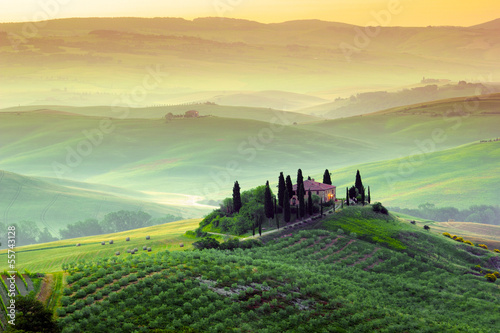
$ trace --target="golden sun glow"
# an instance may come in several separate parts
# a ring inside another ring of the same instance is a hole
[[[268,23],[304,19],[316,19],[362,25],[373,25],[374,21],[382,25],[401,26],[451,25],[468,26],[485,22],[497,18],[500,6],[497,0],[477,0],[473,2],[458,2],[454,0],[416,0],[330,0],[203,0],[167,1],[153,0],[130,0],[125,2],[120,0],[42,0],[18,0],[15,7],[7,1],[0,2],[0,22],[36,21],[48,19],[75,17],[117,17],[130,16],[153,17],[182,17],[188,19],[211,16],[229,17],[253,20]]]

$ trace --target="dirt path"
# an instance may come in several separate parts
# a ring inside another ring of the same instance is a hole
[[[15,282],[17,286],[19,289],[21,295],[24,296],[28,294],[29,292],[29,291],[21,278],[17,273],[16,276]]]
[[[52,274],[47,274],[42,282],[42,285],[39,293],[36,298],[44,304],[46,304],[47,300],[49,299],[52,292],[52,288],[54,287],[54,278]]]
[[[369,258],[370,258],[379,250],[381,249],[379,248],[375,248],[374,251],[373,251],[369,254],[368,254],[361,258],[357,261],[354,263],[350,265],[347,266],[353,266],[365,261]]]
[[[357,240],[353,239],[349,241],[345,246],[329,255],[326,256],[320,259],[321,260],[323,260],[327,258],[336,254],[337,254],[342,251],[346,248],[351,244],[355,242]]]
[[[325,250],[329,248],[334,245],[337,241],[345,237],[343,236],[338,236],[338,237],[334,239],[323,248],[322,248],[319,250],[314,252],[313,254],[315,254]]]
[[[373,263],[367,267],[366,266],[363,270],[367,271],[374,267],[375,266],[383,262],[385,260],[383,260],[379,258],[378,261],[377,261]]]

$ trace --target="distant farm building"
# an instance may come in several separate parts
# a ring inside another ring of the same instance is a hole
[[[199,112],[195,110],[190,110],[185,112],[185,118],[195,118],[199,117]]]
[[[314,179],[310,180],[304,180],[304,185],[305,195],[304,197],[307,201],[309,190],[310,190],[312,195],[316,195],[322,198],[323,202],[334,201],[336,200],[336,186],[326,184],[314,181]],[[297,183],[293,187],[293,195],[290,201],[291,205],[297,205],[299,200],[297,196]]]

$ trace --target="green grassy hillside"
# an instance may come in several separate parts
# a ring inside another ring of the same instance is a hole
[[[169,214],[186,217],[199,215],[211,209],[207,207],[190,205],[172,195],[172,201],[161,204],[158,196],[120,188],[72,181],[24,176],[0,170],[0,222],[6,225],[26,220],[36,222],[41,229],[47,226],[53,235],[57,237],[59,229],[64,227],[68,224],[91,218],[101,219],[108,213],[123,210],[141,210],[155,217],[159,217]],[[6,241],[2,239],[2,244],[6,246]]]
[[[274,184],[280,171],[294,175],[299,167],[308,175],[319,175],[327,168],[333,170],[358,164],[381,161],[424,152],[436,152],[480,140],[498,137],[497,121],[500,99],[498,94],[479,97],[478,102],[463,98],[397,108],[369,115],[350,118],[282,126],[291,122],[290,118],[276,120],[277,124],[255,120],[209,117],[194,119],[175,119],[169,122],[164,119],[105,119],[80,115],[69,115],[51,111],[25,112],[18,113],[0,112],[0,138],[3,145],[0,149],[3,169],[29,175],[66,178],[159,193],[153,202],[173,202],[172,197],[181,193],[201,199],[217,199],[228,196],[228,190],[237,179],[244,188],[256,187],[268,178]],[[377,181],[379,195],[385,190],[383,197],[393,204],[388,195],[391,185]],[[463,184],[458,178],[454,183],[449,183],[449,190],[456,193]],[[352,180],[343,177],[340,170],[335,184],[341,186]],[[276,116],[273,111],[260,109],[266,120]],[[453,200],[463,205],[470,199],[460,195]],[[467,186],[475,191],[483,185],[480,180],[477,185]],[[385,177],[380,168],[372,177]],[[445,169],[433,163],[434,170],[429,172]],[[472,111],[470,116],[464,113],[467,107]],[[442,165],[446,160],[433,160]],[[475,158],[483,158],[477,150]],[[103,134],[101,124],[108,133]],[[456,176],[464,174],[457,170]],[[87,113],[91,109],[80,109]],[[279,117],[289,115],[283,112]]]
[[[370,213],[369,208],[349,207],[319,222],[319,229],[284,231],[274,239],[268,239],[264,246],[230,251],[207,250],[199,251],[161,251],[151,254],[100,257],[94,260],[67,261],[68,275],[63,286],[56,311],[63,332],[132,331],[136,330],[165,329],[180,331],[190,328],[204,332],[247,331],[276,332],[368,332],[372,331],[391,332],[481,332],[495,330],[499,323],[499,303],[498,283],[489,283],[484,277],[485,271],[499,269],[499,255],[479,248],[471,248],[408,223]],[[379,240],[388,237],[401,244],[397,247]]]
[[[440,207],[450,206],[460,208],[467,208],[472,205],[498,205],[497,199],[500,194],[500,189],[494,185],[500,183],[500,172],[497,165],[500,157],[500,142],[487,142],[466,145],[456,148],[417,156],[359,165],[337,170],[332,175],[333,182],[341,188],[340,195],[344,194],[346,186],[352,186],[355,179],[355,169],[359,169],[365,186],[371,186],[372,201],[381,201],[388,206],[415,207],[428,202]]]
[[[137,248],[142,254],[144,246],[151,247],[153,254],[167,249],[171,251],[189,249],[195,240],[184,236],[185,231],[196,229],[200,221],[199,219],[178,221],[160,225],[116,233],[70,239],[47,243],[20,247],[16,249],[16,267],[19,271],[42,272],[50,273],[62,271],[62,264],[82,260],[93,260],[97,258],[109,258],[114,256],[118,250],[121,256],[131,255],[126,250]],[[7,250],[1,250],[0,257],[4,259],[0,265],[0,271],[7,269]],[[109,244],[110,240],[114,240],[114,244]],[[102,241],[106,241],[106,245],[101,245]],[[130,237],[130,241],[126,241],[126,237]],[[149,234],[150,240],[145,239]],[[82,244],[77,248],[76,243]]]
[[[21,173],[74,179],[131,188],[138,190],[220,197],[232,185],[235,179],[254,185],[280,169],[285,162],[292,168],[319,169],[323,165],[316,158],[329,159],[325,152],[334,151],[338,154],[337,161],[347,164],[357,155],[361,159],[360,151],[367,151],[364,145],[349,139],[338,138],[333,134],[327,136],[284,123],[279,120],[273,123],[248,120],[212,117],[193,119],[177,119],[167,122],[163,119],[111,119],[105,135],[97,133],[101,130],[101,118],[49,113],[26,113],[0,113],[0,135],[3,145],[0,149],[3,168]],[[55,125],[58,131],[52,131]]]
[[[320,118],[313,116],[300,113],[287,112],[276,109],[253,107],[238,106],[216,105],[202,103],[200,104],[184,105],[162,106],[142,108],[133,108],[102,106],[78,107],[50,105],[45,105],[23,106],[1,109],[0,112],[21,112],[63,114],[75,114],[87,116],[106,117],[116,118],[126,114],[126,118],[133,119],[163,119],[169,113],[176,115],[184,115],[186,111],[193,110],[197,110],[201,116],[212,116],[239,119],[255,120],[265,122],[269,122],[284,118],[287,124],[309,122],[321,120]]]
[[[487,87],[480,83],[475,84],[471,83],[463,84],[444,84],[439,82],[431,84],[430,83],[417,85],[418,86],[395,91],[378,91],[359,93],[346,98],[339,98],[332,102],[314,106],[299,110],[301,112],[312,114],[334,119],[357,116],[391,108],[396,107],[419,103],[423,103],[460,97],[464,97],[496,92],[500,91],[500,86],[496,85],[491,85]]]

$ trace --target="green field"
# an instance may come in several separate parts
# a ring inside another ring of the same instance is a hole
[[[90,218],[101,220],[107,213],[123,210],[134,211],[143,211],[154,217],[161,217],[169,214],[186,217],[196,217],[212,209],[207,206],[189,204],[189,197],[170,195],[170,202],[161,202],[160,195],[156,195],[115,187],[50,178],[28,177],[0,170],[0,221],[5,225],[26,220],[36,222],[42,231],[46,226],[54,236],[58,236],[59,229],[67,225]],[[3,239],[1,243],[7,243]]]
[[[500,142],[488,142],[471,144],[452,149],[416,156],[413,160],[408,157],[375,163],[369,163],[341,169],[335,171],[332,177],[333,182],[339,185],[342,195],[345,191],[345,187],[353,185],[355,174],[352,169],[359,169],[363,177],[364,186],[371,186],[372,201],[382,201],[386,206],[415,207],[428,202],[440,207],[448,207],[467,208],[472,205],[495,205],[499,202],[495,199],[500,195],[500,189],[492,185],[500,182],[500,174],[497,164],[500,154]]]
[[[77,107],[54,105],[45,105],[23,106],[0,109],[0,112],[18,113],[19,112],[67,114],[102,117],[109,117],[116,118],[125,115],[127,119],[163,119],[169,113],[176,115],[184,115],[186,111],[193,110],[197,110],[200,116],[212,116],[228,118],[253,120],[265,122],[269,122],[284,119],[286,124],[311,122],[321,120],[321,118],[305,114],[285,111],[278,109],[239,106],[217,105],[206,104],[202,104],[165,106],[149,107],[123,107],[99,106]]]
[[[498,254],[456,242],[405,221],[371,212],[369,207],[348,207],[309,226],[302,226],[307,230],[283,231],[267,238],[265,246],[231,251],[207,250],[174,251],[179,240],[175,238],[167,252],[164,248],[149,255],[115,256],[96,252],[93,257],[85,255],[73,256],[66,261],[68,273],[65,284],[57,288],[56,295],[63,295],[55,309],[60,327],[66,332],[132,331],[160,328],[180,331],[190,328],[204,332],[245,331],[290,332],[304,331],[365,332],[373,331],[390,332],[419,331],[440,332],[481,332],[494,330],[498,325],[498,283],[487,282],[483,275],[498,268]],[[173,228],[179,234],[189,227],[194,228],[198,220]],[[143,236],[148,232],[134,231]]]
[[[295,178],[296,170],[301,168],[305,175],[320,178],[325,168],[333,172],[334,185],[339,187],[338,195],[342,196],[344,187],[351,184],[355,170],[360,168],[366,185],[371,185],[374,199],[389,205],[415,207],[425,202],[439,200],[439,205],[462,207],[480,203],[495,204],[496,188],[487,185],[498,177],[494,162],[498,152],[496,143],[466,146],[472,142],[498,137],[497,112],[500,102],[499,94],[492,94],[473,102],[461,98],[403,107],[363,116],[327,121],[316,121],[290,125],[295,114],[275,124],[264,121],[218,117],[207,117],[195,119],[174,119],[168,122],[164,119],[112,118],[63,113],[75,108],[22,112],[0,112],[0,130],[2,169],[20,174],[5,173],[0,204],[2,222],[10,223],[25,219],[47,224],[53,228],[127,207],[144,210],[154,215],[171,211],[186,217],[200,217],[211,208],[195,203],[226,198],[236,179],[244,189],[262,185],[267,179],[274,185],[281,170]],[[263,120],[288,115],[271,110],[257,109]],[[459,112],[444,118],[450,110],[468,106],[475,105],[470,116]],[[145,117],[168,108],[146,108],[132,111],[139,115],[142,111]],[[110,109],[98,108],[76,108],[81,113],[96,114]],[[43,183],[37,178],[24,178],[20,175],[44,176]],[[240,108],[247,114],[256,111]]]
[[[19,271],[42,272],[49,273],[62,271],[61,264],[81,260],[91,260],[99,257],[104,258],[114,257],[117,250],[122,257],[131,255],[125,251],[129,249],[138,248],[140,252],[147,252],[142,250],[143,246],[152,247],[152,254],[165,250],[171,251],[189,249],[195,240],[183,235],[188,230],[193,230],[197,228],[200,221],[199,219],[188,220],[173,222],[161,225],[110,234],[78,238],[16,248],[16,267]],[[0,255],[1,260],[0,271],[7,269],[7,250],[1,250]],[[108,244],[112,238],[115,244]],[[106,241],[106,245],[101,245],[102,241]],[[126,241],[126,237],[130,237],[130,241]],[[146,241],[148,235],[152,238]],[[82,245],[77,247],[77,242]],[[181,242],[185,247],[180,247]]]

